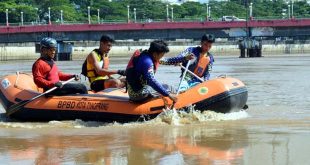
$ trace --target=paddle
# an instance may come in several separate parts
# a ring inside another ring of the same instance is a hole
[[[29,100],[24,100],[9,107],[7,111],[7,115],[9,116],[17,111],[25,105],[34,100],[41,97],[42,96],[43,96],[57,89],[59,87],[54,87],[50,89],[45,92],[34,97]],[[75,79],[74,77],[62,83],[64,85]]]
[[[177,97],[180,92],[181,85],[183,81],[188,70],[190,64],[190,60],[188,60],[186,67],[183,73],[182,77],[180,81],[176,95]],[[173,109],[175,104],[175,103],[174,101],[170,109]]]

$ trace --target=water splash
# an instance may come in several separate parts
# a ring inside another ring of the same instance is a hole
[[[200,123],[210,121],[220,121],[233,120],[237,120],[249,117],[248,113],[247,112],[242,110],[238,112],[227,113],[225,114],[207,110],[203,111],[195,110],[193,106],[192,106],[188,108],[190,109],[184,110],[166,109],[154,119],[151,122],[159,123],[162,122],[172,125],[182,125],[187,124]]]

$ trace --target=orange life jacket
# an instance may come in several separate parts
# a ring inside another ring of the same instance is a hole
[[[203,55],[201,54],[195,67],[194,72],[197,76],[202,77],[210,62],[210,57],[205,55]]]

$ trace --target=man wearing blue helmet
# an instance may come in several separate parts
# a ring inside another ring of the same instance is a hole
[[[51,88],[55,87],[59,87],[50,94],[55,95],[62,95],[79,93],[81,94],[85,94],[87,93],[87,89],[84,84],[78,83],[68,83],[63,85],[61,81],[66,81],[74,77],[76,81],[77,80],[80,80],[79,79],[78,75],[66,74],[59,71],[57,66],[53,59],[55,56],[57,48],[57,42],[56,40],[52,38],[46,37],[41,40],[40,45],[40,51],[41,55],[39,59],[38,58],[32,67],[32,72],[34,81],[37,86],[44,89],[44,91],[46,91]]]

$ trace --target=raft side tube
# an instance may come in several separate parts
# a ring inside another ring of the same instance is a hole
[[[207,110],[211,110],[216,112],[227,113],[238,111],[240,111],[246,104],[248,96],[248,92],[246,87],[239,87],[241,88],[236,88],[229,91],[224,92],[218,95],[213,96],[210,98],[202,101],[195,104],[195,109],[202,111]]]

